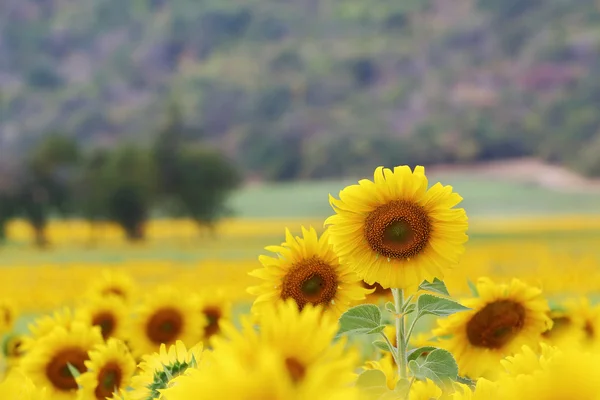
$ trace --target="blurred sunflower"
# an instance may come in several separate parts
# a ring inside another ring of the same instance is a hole
[[[458,383],[455,383],[455,391],[450,396],[450,400],[495,400],[493,399],[501,400],[497,394],[497,383],[481,378],[477,380],[475,388],[473,389],[466,385]]]
[[[247,291],[253,295],[258,296],[253,305],[253,310],[260,312],[261,308],[266,305],[290,298],[294,299],[300,309],[304,308],[307,304],[322,305],[325,310],[331,310],[335,313],[340,314],[346,310],[352,304],[364,299],[368,291],[361,287],[360,281],[354,272],[344,264],[340,264],[339,260],[329,243],[329,235],[326,230],[319,238],[314,228],[306,229],[302,226],[302,237],[293,237],[286,228],[286,241],[280,246],[268,246],[266,250],[276,253],[277,257],[261,255],[258,259],[264,267],[250,272],[250,275],[261,279],[265,282],[258,286],[250,287]]]
[[[17,308],[13,301],[9,299],[0,299],[0,334],[8,332],[12,330],[15,321],[18,316]]]
[[[131,400],[147,400],[163,398],[161,392],[171,386],[172,380],[185,373],[189,369],[197,368],[202,358],[202,345],[198,344],[188,350],[182,341],[177,341],[175,345],[170,346],[168,350],[164,344],[160,346],[159,352],[151,355],[145,355],[139,366],[140,371],[137,375],[133,377],[131,386],[133,390],[128,396]]]
[[[81,373],[86,371],[85,361],[89,359],[88,352],[95,346],[103,342],[99,328],[92,327],[76,322],[71,325],[71,329],[67,330],[61,326],[57,326],[49,333],[36,341],[34,346],[26,353],[21,362],[20,367],[36,386],[47,388],[49,397],[55,400],[76,399],[78,385],[69,368],[69,364]]]
[[[26,376],[20,370],[13,370],[0,384],[0,393],[2,393],[2,398],[9,400],[52,400],[47,394],[47,390],[44,388],[38,387]]]
[[[205,318],[207,322],[203,329],[204,331],[202,337],[206,345],[208,345],[212,337],[220,333],[221,328],[220,327],[223,321],[228,321],[231,317],[231,302],[227,300],[221,290],[208,295],[201,296],[198,301],[200,312]]]
[[[408,399],[411,400],[437,400],[442,398],[443,391],[431,380],[427,379],[426,381],[415,381],[410,388]]]
[[[159,288],[146,296],[144,300],[137,308],[133,316],[132,327],[128,333],[130,341],[128,341],[136,356],[156,352],[161,344],[172,345],[178,340],[189,346],[196,344],[202,336],[203,330],[207,323],[206,318],[198,313],[196,301],[192,296],[184,294],[175,287],[168,286]]]
[[[128,388],[132,377],[136,368],[136,364],[127,347],[122,341],[111,337],[105,344],[98,345],[88,353],[90,359],[84,362],[88,371],[75,378],[80,387],[78,394],[78,400],[103,400],[108,398],[117,400],[119,397],[119,393]]]
[[[24,336],[17,334],[12,334],[6,336],[3,343],[3,352],[5,357],[7,361],[7,365],[9,369],[18,365],[18,364],[25,353],[23,349],[23,344]]]
[[[464,244],[468,238],[466,234],[468,224],[465,210],[453,208],[462,201],[462,197],[452,191],[452,186],[443,186],[439,183],[428,189],[428,182],[423,167],[419,166],[413,171],[407,166],[399,166],[391,170],[379,166],[374,172],[374,182],[363,178],[358,184],[346,187],[339,193],[340,201],[330,196],[330,203],[336,213],[324,222],[330,232],[330,241],[342,261],[350,264],[364,281],[370,284],[378,283],[384,288],[402,288],[415,287],[425,279],[443,278],[444,270],[457,263],[464,252]]]
[[[78,322],[84,323],[82,321],[78,321],[76,316],[71,309],[67,307],[64,307],[55,311],[50,315],[44,315],[34,320],[28,327],[30,335],[24,337],[23,340],[22,347],[23,351],[27,351],[32,347],[36,340],[42,338],[50,333],[57,327],[61,327],[68,331],[70,330],[73,323]]]
[[[99,297],[97,296],[86,299],[86,302],[76,309],[77,319],[83,321],[91,325],[100,327],[102,335],[105,340],[111,337],[122,339],[125,337],[126,326],[126,322],[129,316],[128,310],[121,298],[114,295]]]
[[[439,337],[438,346],[446,349],[454,355],[458,363],[460,374],[474,379],[494,373],[497,369],[502,358],[520,351],[521,346],[526,345],[534,346],[538,344],[541,333],[552,327],[552,320],[547,316],[549,308],[539,289],[529,286],[514,278],[509,284],[496,284],[487,278],[481,278],[476,285],[480,297],[464,300],[463,304],[471,310],[454,314],[447,318],[438,320],[438,327],[432,332]]]
[[[583,344],[586,346],[600,346],[600,304],[592,305],[587,297],[582,297],[578,299],[573,299],[565,303],[566,308],[569,313],[573,315],[574,319],[580,322],[580,329],[583,335]]]
[[[187,374],[175,379],[174,384],[163,392],[166,399],[171,400],[186,400],[190,399],[219,400],[227,399],[246,400],[266,399],[277,400],[358,400],[358,391],[352,387],[338,387],[330,384],[325,380],[318,380],[304,381],[300,386],[288,372],[289,367],[283,355],[277,350],[271,347],[261,345],[255,349],[253,362],[249,363],[237,355],[233,346],[225,346],[215,351],[211,357],[211,362],[206,368],[201,370],[193,369]]]
[[[223,348],[233,348],[232,352],[250,365],[256,361],[255,350],[261,346],[266,346],[274,349],[280,353],[284,361],[290,379],[300,387],[307,381],[311,386],[315,382],[326,382],[331,386],[342,387],[351,383],[355,377],[352,371],[358,359],[356,353],[345,348],[345,341],[333,342],[338,330],[337,320],[334,315],[322,312],[322,306],[307,305],[300,311],[293,299],[265,307],[258,318],[258,332],[248,319],[242,320],[242,330],[238,331],[232,324],[224,324],[223,329],[225,338],[215,338],[214,342],[215,354]]]
[[[391,353],[385,352],[379,360],[367,361],[363,367],[364,370],[377,370],[381,371],[385,374],[386,378],[386,382],[388,389],[393,390],[395,389],[397,382],[399,378],[397,372],[397,367]]]
[[[546,400],[571,399],[600,400],[600,371],[597,367],[598,354],[586,351],[579,348],[572,347],[570,348],[546,348],[543,358],[536,362],[531,362],[531,356],[519,360],[509,357],[504,363],[509,372],[505,375],[499,377],[497,383],[497,399],[527,399]],[[509,366],[515,363],[521,363],[521,365]]]
[[[105,269],[101,273],[100,277],[95,276],[90,285],[88,291],[90,296],[109,296],[114,295],[120,297],[124,302],[129,303],[132,301],[135,295],[135,283],[131,276],[121,271]]]

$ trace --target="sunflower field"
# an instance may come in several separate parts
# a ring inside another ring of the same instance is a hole
[[[364,179],[330,196],[331,212],[329,218],[228,220],[220,224],[218,237],[207,236],[199,243],[194,223],[183,220],[156,220],[149,223],[147,242],[126,245],[118,227],[75,221],[52,221],[47,234],[54,246],[51,256],[16,246],[0,250],[2,289],[0,296],[0,329],[3,335],[0,392],[6,400],[200,399],[281,400],[375,400],[600,399],[600,304],[600,218],[592,216],[470,219],[453,187],[429,182],[422,167],[377,168],[372,179]],[[33,234],[25,224],[17,220],[7,228],[13,241],[26,240]]]

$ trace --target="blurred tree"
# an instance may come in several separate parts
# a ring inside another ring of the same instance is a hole
[[[79,148],[76,142],[70,138],[56,133],[45,137],[33,150],[24,167],[23,176],[18,183],[17,207],[20,214],[28,220],[34,229],[36,244],[41,247],[47,244],[45,229],[49,217],[54,211],[65,216],[73,207],[72,197],[74,180],[79,158]]]
[[[132,241],[143,240],[145,235],[144,227],[149,215],[156,191],[155,184],[155,166],[150,152],[132,145],[124,145],[111,153],[106,162],[102,161],[104,171],[95,176],[98,185],[97,190],[105,193],[105,210],[100,202],[94,212],[100,215],[105,211],[108,218],[117,223],[123,228],[128,239]]]

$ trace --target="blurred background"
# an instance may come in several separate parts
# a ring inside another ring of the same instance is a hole
[[[536,268],[518,274],[540,278],[538,267],[555,267],[556,260],[582,258],[581,285],[597,290],[588,274],[599,266],[595,247],[600,241],[600,2],[596,0],[79,0],[3,0],[0,6],[0,264],[17,297],[25,284],[38,291],[88,277],[91,266],[128,269],[143,283],[184,275],[173,268],[206,272],[207,284],[232,285],[241,298],[262,247],[281,242],[286,225],[297,234],[302,223],[322,229],[322,220],[331,213],[327,195],[371,174],[376,166],[425,165],[431,180],[451,184],[462,196],[471,221],[471,276],[505,267],[511,276],[525,264]],[[48,293],[48,306],[63,302],[62,294]]]

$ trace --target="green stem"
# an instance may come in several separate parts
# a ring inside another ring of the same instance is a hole
[[[414,318],[405,336],[406,337],[406,341],[408,344],[409,339],[412,334],[414,328],[418,319],[419,319],[419,315],[417,313]]]
[[[392,344],[387,336],[382,332],[379,333],[381,334],[388,345],[390,349],[390,351],[393,357],[395,363],[398,364],[397,354],[397,350]]]
[[[398,369],[398,375],[400,379],[406,379],[407,375],[407,353],[406,342],[404,333],[405,327],[405,318],[403,311],[404,294],[402,289],[397,289],[393,288],[392,292],[394,299],[396,311],[396,331],[397,353],[397,357],[396,357]]]

